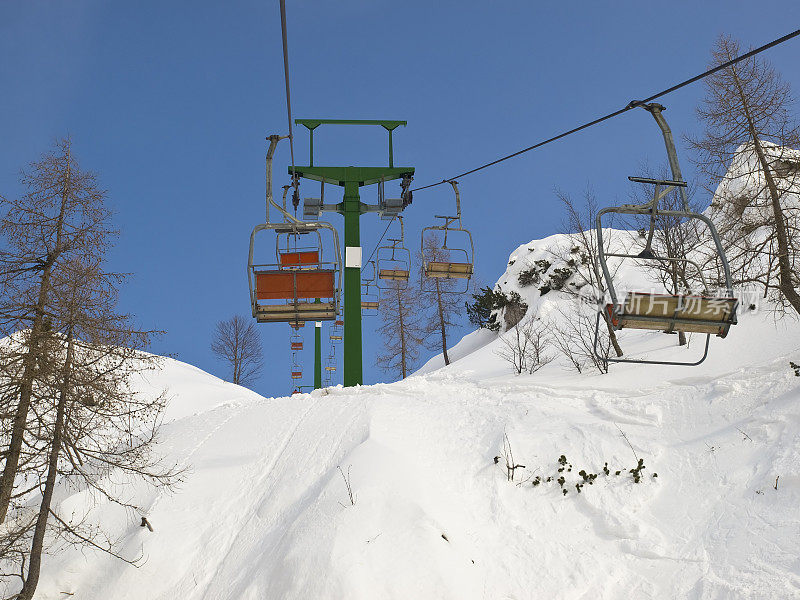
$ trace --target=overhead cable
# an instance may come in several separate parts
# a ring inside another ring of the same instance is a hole
[[[285,0],[279,0],[280,8],[281,25],[283,52],[283,56],[285,79],[285,86],[289,133],[290,151],[291,156],[292,172],[293,179],[295,179],[295,163],[293,145],[293,130],[290,91],[289,66],[288,57],[287,26],[286,19]]]
[[[625,107],[535,144],[472,169],[441,181],[416,188],[410,191],[415,192],[431,188],[482,170],[578,132],[620,115],[630,110],[659,98],[749,58],[800,35],[799,29],[735,58],[650,96],[642,100],[635,100],[628,103]]]

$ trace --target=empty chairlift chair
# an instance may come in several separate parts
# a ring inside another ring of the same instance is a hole
[[[400,237],[387,239],[392,244],[385,246],[379,246],[376,251],[376,257],[378,280],[377,282],[379,289],[388,289],[396,285],[404,287],[408,285],[410,274],[411,257],[410,252],[404,245],[404,228],[401,214],[396,216],[400,226]]]
[[[375,262],[371,261],[367,265],[371,265],[373,270],[372,277],[362,279],[361,290],[361,306],[362,316],[373,316],[377,314],[379,307],[379,299],[377,291],[376,277],[377,273]]]
[[[253,317],[260,323],[287,322],[296,329],[308,321],[334,320],[338,315],[342,268],[337,231],[327,222],[305,222],[294,217],[286,210],[286,193],[291,186],[284,186],[283,207],[275,202],[272,195],[272,158],[280,136],[270,136],[270,146],[267,153],[266,170],[266,222],[255,227],[251,233],[248,260],[248,280]],[[256,238],[261,238],[262,232],[275,232],[275,260],[270,262],[256,262]],[[270,209],[271,205],[281,215],[282,220],[274,223],[270,219]],[[322,231],[329,234],[329,241],[323,242]]]
[[[328,260],[323,258],[322,238],[320,234],[321,224],[291,223],[278,228],[267,225],[257,227],[252,236],[248,274],[251,288],[251,300],[253,315],[259,323],[288,322],[294,325],[308,321],[334,320],[338,312],[340,268],[338,242],[334,233],[334,259]],[[276,229],[278,237],[277,262],[267,264],[256,264],[253,260],[253,249],[255,234],[259,231],[259,227]],[[281,238],[285,239],[284,248],[279,247]],[[307,243],[303,248],[298,241]]]
[[[298,351],[303,349],[303,341],[298,329],[294,328],[293,327],[293,331],[290,336],[290,349],[293,351]]]
[[[460,195],[456,181],[449,181],[454,190],[456,203],[456,216],[444,216],[436,215],[436,219],[443,219],[443,224],[426,227],[422,232],[421,251],[424,258],[423,273],[426,278],[452,279],[459,279],[465,282],[464,289],[443,288],[442,292],[462,293],[468,290],[469,281],[474,273],[474,245],[470,231],[463,227],[461,216]],[[440,246],[435,237],[436,232],[442,232],[443,238]]]
[[[692,366],[702,363],[707,356],[711,334],[723,338],[727,335],[731,326],[737,323],[738,300],[733,295],[730,269],[719,236],[713,223],[708,217],[690,210],[686,193],[687,184],[683,181],[671,132],[661,113],[664,108],[657,104],[641,105],[651,113],[662,131],[673,176],[672,180],[629,177],[631,181],[654,186],[653,200],[641,205],[627,205],[605,208],[597,213],[596,226],[599,261],[612,303],[602,307],[606,314],[598,313],[594,344],[596,354],[599,333],[600,317],[606,319],[615,330],[626,329],[655,330],[667,333],[680,332],[706,334],[704,354],[697,361],[661,361],[608,357],[608,361]],[[673,257],[656,255],[651,245],[658,216],[674,219],[692,219],[704,222],[710,233],[724,274],[725,288],[723,295],[710,296],[700,265],[685,256]],[[620,303],[608,263],[608,258],[617,258],[692,264],[702,282],[703,294],[669,294],[634,291],[628,293],[624,301]],[[609,213],[649,216],[649,227],[644,248],[636,254],[606,252],[603,237],[602,216]],[[659,209],[659,202],[675,189],[680,190],[681,206],[678,210]]]

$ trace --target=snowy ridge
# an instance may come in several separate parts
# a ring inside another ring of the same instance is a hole
[[[334,388],[286,398],[264,398],[171,359],[140,383],[144,391],[168,388],[172,401],[160,448],[169,459],[192,468],[179,491],[166,495],[142,486],[133,492],[156,531],[140,528],[138,516],[67,489],[60,494],[62,514],[86,512],[122,541],[122,552],[147,558],[138,570],[107,556],[67,549],[47,557],[38,599],[53,600],[68,592],[83,600],[341,599],[628,598],[800,598],[800,382],[788,362],[800,363],[800,323],[791,318],[776,321],[767,304],[745,312],[725,340],[713,338],[709,360],[699,367],[620,365],[606,375],[572,373],[558,360],[533,375],[516,376],[498,355],[499,335],[482,329],[468,335],[452,349],[453,364],[444,369],[433,359],[417,374],[401,382],[348,389]],[[553,246],[572,242],[570,236],[553,236],[518,247],[498,283],[507,291],[517,290],[540,318],[559,318],[556,308],[572,300],[565,293],[518,285],[518,273],[533,261],[553,257]],[[687,349],[675,346],[675,336],[635,331],[621,340],[636,351],[671,356],[699,351],[696,338]],[[625,286],[653,285],[633,264],[618,272]],[[502,456],[506,435],[519,468],[508,482]],[[561,454],[573,467],[565,473],[566,496],[556,481]],[[599,476],[577,493],[580,469]],[[642,458],[645,467],[638,485],[628,471]],[[355,504],[351,505],[340,466],[351,481]],[[533,486],[536,476],[554,480]]]

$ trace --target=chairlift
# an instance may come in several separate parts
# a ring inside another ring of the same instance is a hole
[[[442,231],[444,239],[438,254],[433,260],[424,260],[423,271],[426,278],[457,279],[465,281],[465,289],[450,289],[442,288],[441,292],[452,293],[465,293],[469,288],[469,282],[474,272],[474,244],[470,231],[463,227],[461,216],[460,194],[455,180],[448,181],[454,189],[456,204],[456,216],[446,216],[436,215],[435,218],[444,220],[442,224],[427,227],[422,230],[421,243],[421,252],[425,255],[426,232]]]
[[[293,351],[298,351],[303,349],[303,340],[299,333],[299,330],[295,330],[290,336],[290,349]]]
[[[725,338],[731,326],[737,323],[738,300],[733,294],[730,268],[718,233],[712,221],[704,215],[690,210],[686,191],[687,185],[683,180],[671,131],[662,114],[663,106],[654,103],[640,105],[653,116],[662,132],[672,173],[672,180],[661,180],[629,176],[630,181],[654,186],[653,199],[645,204],[637,205],[628,204],[603,209],[597,213],[596,224],[599,261],[612,303],[599,307],[595,328],[594,353],[599,356],[597,349],[601,316],[609,321],[614,330],[628,329],[655,330],[667,333],[682,332],[706,334],[704,352],[700,359],[692,362],[633,359],[611,357],[602,359],[612,362],[696,366],[707,358],[711,334]],[[725,286],[724,295],[710,296],[699,265],[687,257],[657,257],[651,245],[658,215],[700,220],[708,227],[724,272]],[[643,292],[629,292],[621,304],[606,262],[612,258],[691,263],[699,273],[704,288],[701,294],[659,294]],[[602,216],[608,213],[649,216],[649,230],[644,248],[638,254],[606,252],[603,240]],[[679,190],[683,207],[678,210],[659,210],[659,202],[675,189]]]
[[[411,256],[410,252],[404,245],[404,229],[402,215],[396,215],[400,225],[400,238],[389,238],[390,245],[379,246],[376,250],[376,259],[378,279],[377,284],[379,289],[384,290],[389,289],[395,285],[407,287],[410,275]],[[381,282],[400,282],[383,284]]]
[[[369,261],[367,264],[372,266],[372,277],[362,278],[361,305],[362,316],[373,316],[377,314],[379,307],[379,297],[377,289],[377,269],[374,261]]]
[[[298,356],[296,352],[292,352],[292,356],[291,377],[293,379],[302,379],[302,367],[298,359]]]
[[[280,136],[269,136],[270,144],[266,161],[267,180],[266,184],[267,216],[266,222],[255,227],[251,233],[248,260],[248,280],[253,317],[260,323],[287,322],[298,328],[307,321],[334,320],[339,312],[339,299],[341,294],[342,268],[337,230],[329,222],[305,222],[294,217],[287,211],[286,198],[289,186],[284,186],[283,207],[275,201],[272,195],[272,158]],[[254,259],[256,235],[265,231],[275,231],[275,262],[256,263]],[[284,220],[276,222],[270,222],[270,205],[276,209]],[[324,242],[322,232],[329,232],[330,242]]]
[[[329,337],[331,341],[343,341],[343,324],[344,322],[340,320],[336,320],[331,330]]]

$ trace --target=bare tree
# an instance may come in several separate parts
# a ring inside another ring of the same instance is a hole
[[[416,289],[412,287],[406,287],[400,282],[392,281],[390,286],[382,293],[379,308],[382,324],[378,329],[384,340],[385,352],[377,357],[377,362],[384,370],[401,374],[401,378],[405,378],[419,357],[419,347],[422,341],[422,331],[419,324],[419,297]]]
[[[464,310],[463,303],[463,293],[458,293],[457,287],[462,284],[462,280],[443,278],[426,278],[423,274],[420,278],[420,294],[423,305],[429,308],[429,314],[422,327],[426,345],[430,350],[441,350],[445,365],[450,365],[450,360],[448,353],[448,333],[451,329],[459,324]],[[449,257],[448,251],[442,248],[442,239],[436,235],[429,235],[425,238],[423,247],[418,254],[418,263],[423,264],[427,261],[448,261]]]
[[[595,225],[598,207],[595,195],[590,187],[584,192],[584,203],[578,206],[569,195],[557,189],[556,195],[563,205],[567,214],[564,226],[565,232],[570,234],[575,244],[568,248],[555,249],[556,257],[567,263],[573,271],[576,286],[565,286],[560,290],[581,300],[594,302],[602,317],[607,337],[617,356],[622,356],[623,352],[618,342],[616,333],[612,326],[610,317],[605,310],[605,300],[607,289],[602,276],[599,260],[598,244],[595,229]],[[577,328],[573,333],[584,332],[584,328]],[[608,243],[612,243],[611,236],[607,236]],[[594,331],[592,326],[590,336],[592,340]]]
[[[17,561],[21,588],[14,598],[30,600],[35,593],[48,534],[81,546],[91,546],[126,560],[96,526],[87,527],[70,516],[59,515],[53,501],[56,485],[74,485],[103,495],[108,500],[133,509],[138,508],[106,486],[110,474],[146,479],[157,485],[172,485],[180,475],[178,470],[162,466],[153,449],[165,399],[138,396],[131,388],[131,376],[155,365],[158,358],[139,352],[147,346],[151,333],[132,326],[130,317],[114,312],[123,275],[102,271],[103,256],[115,232],[108,227],[109,212],[104,206],[105,193],[97,188],[93,176],[81,171],[71,153],[69,140],[63,140],[23,177],[31,193],[8,204],[2,228],[6,243],[2,271],[2,313],[5,327],[23,327],[4,340],[0,381],[2,392],[15,394],[17,401],[5,456],[10,492],[4,497],[6,517],[10,507],[13,536],[3,538],[3,567]],[[14,440],[19,440],[19,450],[15,454]]]
[[[550,339],[542,322],[537,318],[528,318],[516,323],[510,330],[501,335],[502,348],[497,351],[498,355],[511,364],[518,375],[524,372],[532,374],[553,360],[554,356],[547,352],[550,345]]]
[[[613,346],[606,329],[602,327],[597,328],[597,348],[595,352],[595,336],[597,313],[591,309],[591,305],[587,304],[576,298],[574,310],[566,310],[561,307],[556,308],[556,312],[560,317],[550,321],[550,327],[554,344],[568,360],[570,367],[581,373],[588,368],[593,368],[603,374],[608,373],[608,360],[613,350]]]
[[[211,349],[214,354],[227,363],[230,369],[233,384],[246,385],[259,378],[264,359],[261,339],[256,326],[252,321],[240,315],[235,315],[229,319],[217,322],[211,345]]]
[[[0,255],[0,330],[7,336],[25,328],[23,349],[8,357],[12,369],[21,368],[21,376],[8,383],[14,408],[8,443],[4,453],[5,462],[0,481],[0,524],[6,518],[19,466],[32,401],[37,370],[43,365],[43,353],[51,327],[47,317],[47,309],[51,294],[53,273],[65,262],[80,256],[104,251],[109,230],[106,223],[109,212],[103,205],[104,193],[97,185],[94,175],[80,170],[71,153],[70,139],[58,140],[55,148],[21,174],[21,182],[28,191],[19,199],[0,198],[3,214],[0,232],[6,245]]]
[[[718,188],[724,193],[711,205],[722,224],[721,229],[740,283],[757,283],[764,286],[765,293],[770,290],[777,292],[778,299],[800,313],[800,203],[798,199],[800,180],[800,154],[796,149],[800,144],[800,130],[789,111],[793,101],[789,86],[765,59],[755,55],[706,78],[706,97],[697,112],[707,127],[703,138],[688,140],[698,152],[698,166],[709,178],[710,188]],[[720,36],[712,52],[712,64],[718,65],[740,55],[740,44],[729,36]],[[738,185],[729,185],[732,178],[738,178]]]

